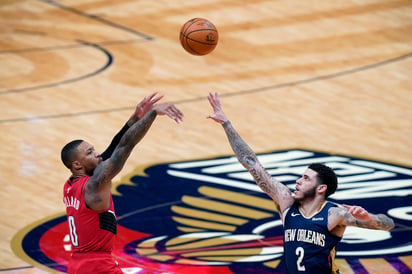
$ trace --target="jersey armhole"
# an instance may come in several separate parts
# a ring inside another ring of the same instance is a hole
[[[88,179],[83,182],[81,189],[81,194],[82,194],[86,193],[84,192],[86,184],[88,181],[90,177]]]
[[[281,213],[282,224],[283,223],[284,225],[286,217],[286,216],[288,212],[291,208],[291,206],[287,208]]]

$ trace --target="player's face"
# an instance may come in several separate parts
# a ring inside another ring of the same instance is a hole
[[[84,169],[87,175],[91,176],[92,175],[94,170],[97,166],[102,160],[102,159],[98,153],[97,153],[92,145],[86,142],[82,142],[78,147],[77,160],[80,162]]]
[[[312,198],[316,196],[317,188],[319,185],[317,177],[317,172],[313,170],[308,168],[303,174],[301,178],[300,178],[296,181],[295,194],[295,199],[298,200],[303,200],[308,198]]]

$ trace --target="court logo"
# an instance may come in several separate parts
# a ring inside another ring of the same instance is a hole
[[[136,173],[124,178],[113,196],[118,220],[118,236],[113,254],[126,273],[249,273],[251,268],[255,273],[286,273],[283,260],[283,230],[281,221],[272,200],[259,189],[248,172],[240,165],[235,157],[222,157],[218,158],[156,165],[145,168],[143,176]],[[355,273],[367,273],[367,267],[361,263],[360,258],[379,258],[376,262],[390,265],[401,273],[410,270],[400,257],[412,255],[412,246],[410,242],[410,227],[412,223],[412,207],[410,197],[412,193],[412,172],[410,168],[349,157],[302,150],[287,150],[258,155],[259,159],[268,172],[293,190],[296,181],[310,163],[321,162],[333,168],[340,179],[337,192],[330,197],[331,202],[360,205],[373,213],[386,213],[395,220],[396,228],[389,232],[348,227],[337,249],[337,257],[350,266]],[[71,248],[65,214],[30,227],[19,239],[22,249],[14,251],[27,261],[47,266],[56,270],[65,271]]]

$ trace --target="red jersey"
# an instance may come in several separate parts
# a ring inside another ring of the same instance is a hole
[[[112,252],[117,231],[117,224],[112,197],[110,197],[110,205],[106,210],[98,211],[93,210],[87,207],[85,203],[84,194],[85,186],[90,177],[88,176],[73,179],[71,178],[67,180],[64,186],[63,201],[66,206],[66,210],[69,227],[73,253],[96,252]]]

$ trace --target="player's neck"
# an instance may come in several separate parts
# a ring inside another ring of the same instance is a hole
[[[82,177],[87,176],[87,175],[82,172],[72,172],[71,178],[73,178],[73,179]]]
[[[90,176],[92,175],[88,175],[85,169],[84,168],[74,169],[75,168],[71,169],[72,174],[71,177],[74,178],[78,178],[86,176]]]
[[[308,200],[304,200],[300,202],[299,210],[304,217],[309,218],[313,217],[315,215],[322,210],[326,202],[324,199],[320,199],[315,197],[314,199]]]

